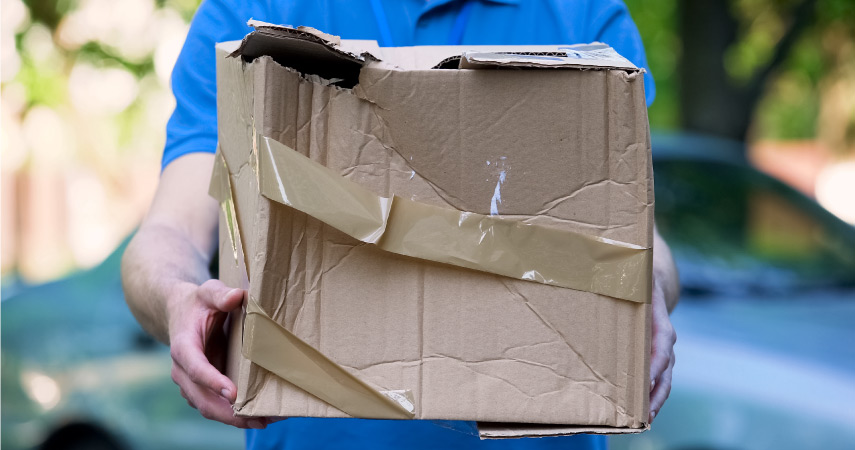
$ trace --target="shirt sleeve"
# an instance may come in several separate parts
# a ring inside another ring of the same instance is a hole
[[[645,69],[644,80],[646,103],[649,108],[655,99],[655,83],[649,67],[640,34],[625,4],[621,1],[595,1],[590,10],[590,16],[588,32],[589,40],[602,42],[608,44],[620,54],[637,66]]]
[[[183,155],[195,152],[215,152],[217,141],[216,92],[215,45],[219,42],[241,39],[251,30],[246,24],[248,16],[241,6],[243,2],[222,0],[204,0],[198,9],[193,19],[182,49],[174,67],[171,78],[171,86],[177,104],[166,126],[166,141],[162,159],[162,168],[166,167],[170,162]]]

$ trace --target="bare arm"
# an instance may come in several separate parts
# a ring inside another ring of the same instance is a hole
[[[651,380],[650,393],[650,419],[651,423],[670,394],[673,368],[675,363],[674,346],[676,342],[676,333],[671,323],[669,315],[679,301],[679,283],[677,270],[669,248],[654,227],[653,284],[652,307],[652,340],[650,376]]]
[[[196,153],[180,157],[168,165],[163,173],[151,208],[125,252],[122,262],[122,280],[127,303],[135,316],[146,331],[170,346],[173,361],[172,378],[181,389],[181,394],[207,418],[241,427],[264,428],[266,420],[235,418],[231,406],[236,396],[235,385],[212,364],[210,360],[220,360],[225,351],[222,344],[223,323],[228,312],[240,306],[244,295],[242,290],[227,287],[217,280],[212,280],[208,268],[217,243],[218,204],[207,194],[214,154]]]
[[[679,283],[678,274],[670,249],[667,244],[654,227],[654,256],[653,254],[654,287],[661,289],[663,297],[669,313],[673,311],[679,301],[680,288]]]
[[[210,278],[208,267],[216,245],[217,207],[216,201],[208,196],[207,189],[213,164],[213,155],[197,153],[179,158],[165,168],[152,204],[138,231],[127,248],[122,261],[122,280],[127,302],[131,310],[144,329],[164,343],[169,344],[168,323],[168,302],[176,297],[174,293],[191,285],[200,285]]]

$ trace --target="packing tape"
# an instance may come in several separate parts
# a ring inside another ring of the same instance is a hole
[[[410,390],[377,390],[353,375],[273,320],[251,296],[247,302],[243,330],[242,354],[250,361],[336,408],[354,417],[378,419],[413,419],[415,410],[414,398]],[[209,192],[220,203],[228,230],[228,235],[236,263],[238,263],[238,245],[240,234],[236,218],[230,175],[223,154],[217,152]]]
[[[218,201],[223,212],[234,257],[236,263],[238,263],[238,250],[237,243],[240,238],[232,192],[230,177],[223,154],[218,150],[215,156],[215,161],[208,193]]]
[[[652,250],[643,247],[618,241],[501,218],[420,203],[397,196],[387,198],[379,196],[279,142],[268,137],[258,136],[259,180],[261,194],[269,199],[294,208],[363,242],[372,244],[393,253],[550,285],[591,292],[640,303],[650,303],[652,291],[651,284]]]
[[[356,377],[270,318],[258,305],[254,299],[250,298],[247,304],[244,326],[243,354],[247,359],[320,399],[354,417],[378,419],[413,419],[415,406],[408,391],[378,391]]]

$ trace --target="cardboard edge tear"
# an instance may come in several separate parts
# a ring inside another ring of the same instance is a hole
[[[601,434],[605,435],[622,434],[638,434],[649,430],[651,425],[645,424],[640,428],[597,426],[580,425],[578,426],[564,425],[513,423],[476,422],[480,440],[493,440],[526,437],[530,438],[564,436],[580,434]]]

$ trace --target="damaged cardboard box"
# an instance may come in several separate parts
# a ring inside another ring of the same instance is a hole
[[[482,438],[643,431],[647,426],[649,385],[651,249],[653,238],[653,188],[649,136],[642,71],[602,44],[565,47],[427,47],[379,48],[375,42],[343,40],[306,27],[297,29],[253,22],[256,30],[241,41],[217,45],[219,150],[210,192],[221,201],[220,278],[227,284],[248,289],[246,308],[233,316],[227,373],[239,388],[234,412],[240,416],[297,416],[478,421]]]

